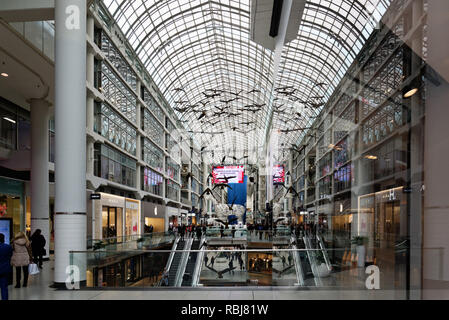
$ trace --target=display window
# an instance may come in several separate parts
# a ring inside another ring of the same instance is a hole
[[[125,235],[136,235],[141,233],[140,230],[140,201],[131,199],[126,199],[126,203],[125,226]]]
[[[0,198],[0,218],[9,219],[13,220],[12,221],[11,237],[18,233],[21,229],[21,198],[17,196],[13,196],[1,195]]]

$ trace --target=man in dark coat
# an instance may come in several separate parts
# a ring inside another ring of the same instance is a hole
[[[43,260],[43,255],[45,255],[45,247],[46,241],[44,237],[41,233],[41,229],[37,229],[31,237],[31,246],[34,263],[38,264],[39,268],[42,268]]]
[[[8,280],[12,271],[11,266],[11,259],[13,250],[11,246],[5,243],[5,238],[4,234],[0,233],[0,287],[2,300],[8,300]]]

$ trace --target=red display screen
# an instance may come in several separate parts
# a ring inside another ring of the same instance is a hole
[[[244,181],[244,166],[215,166],[212,170],[212,174],[213,178],[212,181],[214,184],[225,183],[243,183]]]
[[[272,169],[273,183],[284,183],[285,181],[285,173],[284,166],[282,165],[274,165]]]

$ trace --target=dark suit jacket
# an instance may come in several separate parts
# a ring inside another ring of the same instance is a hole
[[[12,271],[11,266],[11,261],[12,253],[13,251],[11,246],[7,244],[1,243],[0,244],[0,275],[8,274]]]

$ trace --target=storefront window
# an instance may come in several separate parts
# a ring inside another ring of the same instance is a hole
[[[103,144],[95,144],[95,155],[97,164],[95,167],[95,175],[108,180],[129,186],[135,187],[136,175],[136,161],[121,153]]]
[[[125,230],[125,235],[129,236],[130,235],[136,235],[141,233],[140,228],[140,201],[130,199],[126,199],[126,203]]]
[[[154,194],[160,196],[162,196],[163,181],[163,176],[159,174],[148,168],[142,168],[142,177],[143,175],[142,184],[142,188],[143,190]]]

